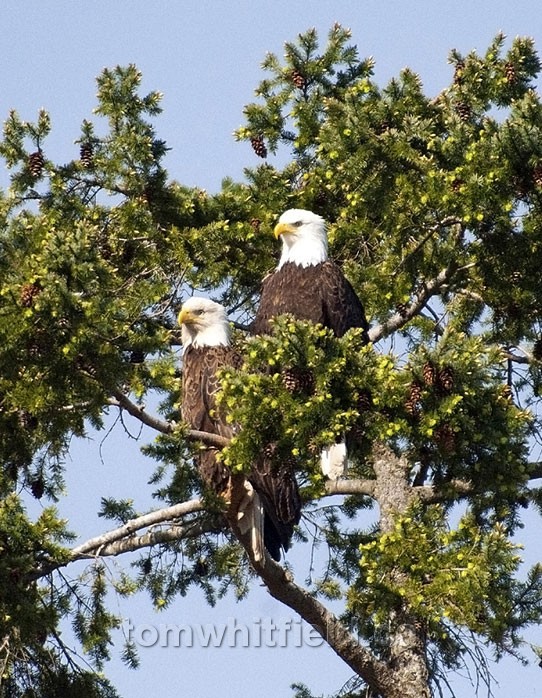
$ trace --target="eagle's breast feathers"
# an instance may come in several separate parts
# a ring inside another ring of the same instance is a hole
[[[271,320],[276,317],[288,313],[299,319],[303,319],[332,329],[335,335],[340,337],[353,327],[360,327],[367,331],[368,325],[362,304],[348,281],[338,266],[329,260],[304,267],[289,261],[263,280],[260,305],[250,331],[255,335],[268,334],[272,331]]]

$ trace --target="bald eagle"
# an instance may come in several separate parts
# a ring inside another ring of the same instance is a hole
[[[366,341],[369,327],[362,303],[339,267],[328,259],[328,243],[325,220],[318,215],[302,209],[291,209],[282,214],[274,230],[275,237],[282,239],[282,252],[277,268],[264,279],[262,286],[260,304],[251,327],[252,334],[269,334],[271,330],[270,319],[283,314],[292,314],[297,318],[311,321],[332,329],[336,337],[342,337],[350,328],[359,327],[364,330]]]
[[[241,532],[250,534],[252,552],[256,561],[264,559],[263,546],[274,559],[280,560],[281,548],[287,551],[290,545],[294,527],[300,520],[301,505],[297,483],[293,471],[287,467],[274,467],[263,453],[246,476],[236,476],[238,485],[241,477],[241,494],[235,502],[231,501],[234,479],[230,471],[217,457],[217,449],[207,448],[198,455],[198,470],[205,486],[226,500]],[[220,387],[217,372],[224,366],[240,367],[243,361],[230,344],[230,327],[224,307],[208,299],[193,297],[184,303],[178,317],[182,335],[183,355],[182,418],[191,428],[231,438],[235,431],[216,404],[216,394]]]
[[[271,319],[282,314],[290,314],[299,319],[304,319],[331,329],[337,337],[342,337],[350,328],[362,328],[365,341],[369,342],[368,332],[369,328],[363,305],[338,265],[328,259],[328,241],[325,220],[320,216],[304,209],[290,209],[283,213],[274,229],[275,238],[282,240],[282,251],[277,268],[263,280],[259,307],[251,327],[251,333],[258,335],[271,333]],[[322,472],[330,478],[337,478],[343,473],[346,460],[346,446],[343,441],[323,450],[321,457]]]

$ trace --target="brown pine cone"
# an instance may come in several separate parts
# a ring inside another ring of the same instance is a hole
[[[435,384],[436,378],[436,371],[435,367],[432,362],[428,361],[422,366],[422,371],[423,379],[426,385],[430,386]]]
[[[265,159],[267,156],[267,149],[265,145],[263,137],[260,135],[254,136],[250,139],[251,145],[254,151],[258,157]]]
[[[42,290],[40,284],[36,282],[24,284],[21,288],[20,293],[20,300],[23,307],[32,307],[34,299]]]
[[[290,74],[290,78],[295,87],[299,89],[303,89],[305,87],[306,83],[305,79],[301,72],[294,68]]]
[[[45,163],[45,159],[41,150],[39,150],[30,154],[28,158],[28,167],[31,174],[34,179],[40,178],[43,172],[43,168]]]
[[[450,393],[453,389],[455,383],[454,376],[454,371],[452,367],[447,365],[440,369],[438,376],[438,384],[439,388],[442,393],[446,394]]]

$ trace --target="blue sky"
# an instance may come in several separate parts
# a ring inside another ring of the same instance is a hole
[[[205,0],[96,0],[84,2],[80,0],[4,0],[0,3],[2,77],[0,119],[14,107],[24,119],[33,120],[41,106],[51,113],[54,131],[45,146],[47,155],[58,162],[76,157],[80,122],[91,115],[95,102],[95,78],[103,68],[135,63],[144,74],[143,90],[164,92],[163,113],[156,121],[157,131],[171,149],[166,162],[171,178],[216,192],[223,177],[241,178],[244,167],[258,164],[248,143],[236,143],[231,133],[242,123],[242,106],[253,99],[253,91],[262,76],[260,64],[267,50],[280,54],[284,43],[312,26],[324,37],[334,22],[350,27],[361,56],[374,56],[376,79],[383,84],[407,65],[420,74],[427,94],[434,95],[449,83],[453,71],[446,61],[450,49],[484,51],[496,33],[532,36],[542,51],[542,12],[539,0],[333,0],[217,1]],[[325,695],[346,681],[352,673],[326,648],[290,648],[243,649],[151,648],[141,650],[142,668],[132,673],[119,662],[114,648],[109,674],[124,696],[192,696],[208,698],[256,694],[262,698],[288,698],[292,681],[302,681]],[[74,444],[68,474],[71,495],[60,507],[83,538],[101,532],[105,523],[94,516],[101,496],[132,496],[141,509],[149,503],[147,481],[153,467],[139,455],[137,442],[126,444],[118,428],[101,444],[104,434],[92,435],[88,442]],[[197,593],[179,601],[157,616],[145,598],[119,603],[119,613],[144,625],[226,623],[233,617],[252,628],[258,619],[274,618],[278,625],[293,618],[258,587],[245,604],[236,606],[230,598],[211,610]],[[526,670],[508,661],[493,671],[501,684],[493,689],[496,698],[542,696],[542,675],[536,666]],[[533,561],[540,552],[527,528],[527,556]],[[474,689],[465,681],[457,683],[460,698],[474,695]],[[308,563],[300,556],[298,565],[308,573]],[[542,633],[534,631],[533,640],[542,645]],[[6,185],[6,173],[0,170],[0,185]],[[120,562],[111,562],[112,572]]]

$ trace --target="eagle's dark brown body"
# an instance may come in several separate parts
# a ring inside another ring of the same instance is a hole
[[[216,394],[220,387],[217,372],[224,366],[240,367],[242,360],[230,346],[205,346],[197,348],[189,344],[184,353],[183,363],[182,418],[191,428],[231,438],[234,432],[232,428],[216,405]],[[263,456],[253,466],[247,478],[261,498],[265,514],[264,533],[264,544],[274,559],[279,560],[281,547],[288,551],[295,524],[300,520],[301,506],[297,483],[293,471],[287,468],[274,468],[270,460]],[[218,494],[224,493],[228,487],[231,475],[229,469],[216,458],[216,449],[209,448],[198,455],[198,468],[205,485]]]
[[[338,266],[330,261],[304,267],[292,262],[288,262],[265,278],[262,285],[260,305],[250,331],[256,335],[271,333],[271,319],[284,314],[291,314],[298,318],[321,324],[333,330],[335,336],[342,337],[350,328],[361,327],[367,332],[369,328],[362,303]]]
[[[184,352],[183,357],[182,414],[183,420],[193,429],[219,435],[230,439],[234,432],[222,414],[217,412],[216,393],[220,387],[216,372],[223,366],[240,364],[239,357],[230,346],[208,346],[197,348],[189,345]],[[216,450],[209,448],[198,455],[199,472],[205,484],[219,495],[228,485],[230,474],[228,468],[216,459]]]

